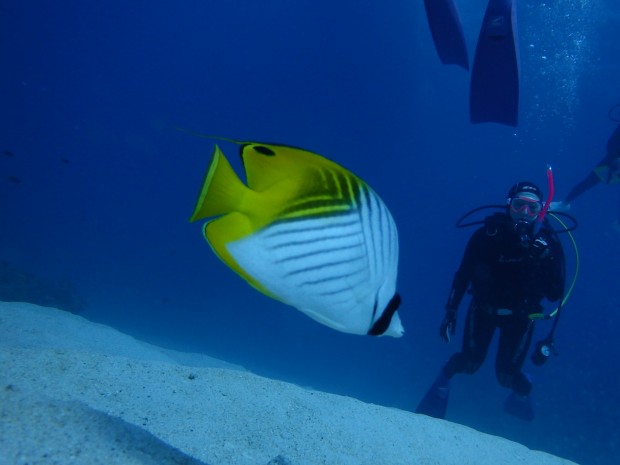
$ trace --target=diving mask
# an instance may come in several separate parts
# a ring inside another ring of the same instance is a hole
[[[515,196],[510,203],[510,213],[514,220],[521,220],[532,221],[539,215],[542,209],[542,205],[540,201],[537,197],[529,194]]]

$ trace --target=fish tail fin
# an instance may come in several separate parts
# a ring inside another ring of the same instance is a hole
[[[238,210],[242,198],[247,187],[243,184],[218,146],[216,145],[211,163],[208,169],[193,213],[190,219],[190,222],[209,217],[222,215],[233,211]]]

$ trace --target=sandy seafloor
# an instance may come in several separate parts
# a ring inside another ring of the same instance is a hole
[[[306,389],[296,385],[254,375],[240,367],[203,355],[170,351],[139,341],[114,329],[61,310],[22,303],[0,303],[0,464],[31,465],[64,464],[229,464],[233,465],[300,464],[420,464],[429,465],[504,464],[570,464],[574,463],[464,426],[395,409],[364,403],[355,399]]]

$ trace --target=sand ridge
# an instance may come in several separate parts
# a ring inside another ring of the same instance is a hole
[[[194,366],[181,365],[169,354],[110,328],[60,310],[19,303],[0,303],[0,419],[0,464],[100,463],[86,458],[97,456],[104,463],[179,463],[220,465],[394,464],[455,465],[511,464],[564,465],[575,463],[542,452],[532,451],[521,445],[456,424],[390,408],[365,403],[351,398],[305,389],[296,385],[261,377],[208,358]],[[62,446],[81,443],[80,453],[76,455],[74,448]]]

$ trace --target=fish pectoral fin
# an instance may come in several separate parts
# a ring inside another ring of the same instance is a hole
[[[214,149],[213,157],[208,169],[193,213],[190,219],[190,222],[209,217],[221,215],[234,211],[238,209],[244,195],[249,189],[243,184],[218,146]]]
[[[280,300],[264,288],[259,281],[245,271],[236,261],[229,251],[227,244],[244,238],[254,233],[254,228],[250,220],[246,215],[237,212],[233,212],[221,218],[216,219],[206,223],[203,228],[203,235],[216,255],[230,268],[252,286],[260,292],[271,298]]]

